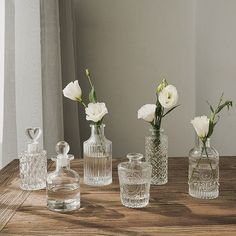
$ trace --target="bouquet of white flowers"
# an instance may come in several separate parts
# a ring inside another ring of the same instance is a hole
[[[232,105],[233,105],[232,101],[226,100],[225,102],[223,99],[223,94],[222,94],[219,101],[219,102],[215,109],[209,102],[208,102],[211,112],[209,118],[208,117],[204,115],[204,116],[195,117],[191,122],[195,130],[198,137],[202,143],[201,157],[198,161],[196,166],[193,170],[191,175],[189,181],[193,179],[192,178],[202,159],[202,154],[205,153],[210,166],[212,171],[213,176],[215,175],[214,174],[211,162],[209,158],[206,144],[208,139],[212,136],[214,129],[220,118],[219,114],[225,107],[229,110]]]
[[[159,130],[160,130],[162,121],[162,117],[163,118],[172,111],[180,105],[176,105],[178,101],[178,93],[176,87],[172,85],[169,85],[165,78],[162,81],[157,88],[156,94],[157,96],[156,104],[147,104],[141,107],[138,111],[138,119],[142,119],[151,124],[154,129]],[[170,109],[166,112],[165,113],[165,109]]]
[[[157,99],[155,104],[147,104],[141,107],[138,111],[138,119],[142,119],[151,124],[152,127],[151,132],[151,136],[146,137],[145,141],[145,145],[146,159],[152,166],[152,184],[161,185],[167,183],[168,179],[168,140],[167,136],[163,134],[163,130],[161,129],[162,119],[168,114],[180,105],[176,105],[178,101],[178,93],[176,87],[172,85],[169,85],[165,78],[164,78],[157,88],[156,93]]]
[[[85,72],[87,78],[88,78],[91,89],[89,95],[89,100],[90,102],[87,106],[84,102],[82,98],[82,91],[78,82],[78,80],[69,83],[63,90],[63,95],[68,98],[72,100],[77,101],[82,104],[85,108],[86,118],[88,121],[92,121],[94,124],[99,125],[101,124],[103,119],[104,115],[108,113],[107,107],[106,107],[105,103],[101,103],[97,102],[97,99],[94,86],[91,81],[90,74],[88,69],[86,69]]]

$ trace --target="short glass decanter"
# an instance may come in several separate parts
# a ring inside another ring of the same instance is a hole
[[[150,128],[151,135],[146,137],[145,140],[145,151],[146,157],[145,155],[146,161],[148,161],[152,166],[152,177],[151,184],[156,185],[163,185],[167,183],[168,181],[168,136],[163,133],[164,131],[163,129],[159,130],[152,128],[151,130]]]
[[[21,189],[26,190],[37,190],[42,189],[46,187],[47,162],[47,156],[46,151],[39,148],[39,145],[38,140],[41,135],[42,132],[40,128],[27,128],[26,130],[26,134],[30,141],[26,150],[19,155],[19,166],[21,183],[20,185]]]
[[[206,142],[205,148],[203,142],[199,139],[197,147],[190,150],[189,155],[189,179],[188,183],[189,187],[189,193],[192,197],[204,199],[213,199],[218,197],[219,193],[219,155],[215,148],[210,146],[210,139],[208,138]]]
[[[58,155],[52,158],[53,161],[56,161],[56,170],[48,174],[47,179],[47,206],[49,210],[60,212],[67,212],[75,210],[80,208],[80,178],[78,173],[70,168],[70,161],[75,157],[68,153],[70,148],[68,144],[64,141],[57,142],[57,144],[55,149]]]
[[[112,183],[112,142],[107,139],[104,134],[104,129],[105,125],[103,124],[99,125],[94,124],[90,125],[91,129],[91,135],[89,139],[85,141],[83,146],[84,154],[84,183],[88,185],[95,186],[101,186],[108,185]]]
[[[151,177],[152,168],[150,164],[146,162],[142,162],[143,155],[138,153],[131,153],[127,155],[129,162],[123,162],[118,165],[118,171],[120,187],[120,196],[122,204],[127,207],[132,208],[142,208],[148,205],[149,202]]]

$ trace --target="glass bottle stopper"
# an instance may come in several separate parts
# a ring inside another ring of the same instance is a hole
[[[28,147],[27,148],[28,152],[32,153],[33,152],[37,152],[39,150],[38,143],[38,139],[40,138],[42,131],[39,127],[31,127],[26,129],[26,135],[30,141],[30,143],[28,143]]]
[[[70,147],[68,143],[64,141],[60,141],[56,144],[55,149],[56,153],[58,154],[57,157],[57,163],[62,166],[66,166],[68,162],[68,160],[74,159],[72,158],[75,156],[68,154],[68,153],[70,149]]]

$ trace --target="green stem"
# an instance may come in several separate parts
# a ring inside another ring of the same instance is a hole
[[[89,83],[91,87],[92,89],[93,87],[93,83],[92,85],[91,79],[89,75],[87,75],[88,81],[89,79]]]
[[[103,141],[103,138],[101,134],[101,129],[100,125],[96,125],[97,131],[99,138],[102,149],[103,155],[106,153],[105,145]]]
[[[204,143],[204,148],[206,153],[207,159],[210,165],[213,177],[214,177],[214,173],[212,165],[208,155],[207,149],[205,144]]]
[[[194,174],[196,171],[196,170],[198,167],[202,158],[203,153],[204,149],[202,147],[201,154],[201,155],[198,161],[196,166],[193,170],[191,176],[189,180],[190,183],[192,179]]]
[[[198,161],[196,166],[193,170],[191,176],[189,180],[190,183],[192,179],[195,172],[199,165],[201,160],[202,160],[203,151],[205,150],[208,162],[211,168],[211,170],[214,177],[214,173],[211,162],[209,158],[209,157],[206,146],[206,142],[207,141],[203,142],[203,147],[201,153],[201,155]]]
[[[87,107],[85,103],[82,101],[80,101],[81,103],[84,107],[85,109]]]

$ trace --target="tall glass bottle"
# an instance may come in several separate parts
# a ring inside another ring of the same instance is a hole
[[[99,186],[108,185],[112,183],[112,142],[107,139],[104,134],[104,129],[105,125],[103,124],[99,125],[94,124],[90,125],[91,129],[91,135],[89,139],[85,141],[83,146],[84,152],[84,183],[88,185],[95,186]]]
[[[38,143],[39,145],[38,140],[41,135],[42,132],[40,128],[27,128],[26,130],[26,134],[30,141],[26,150],[19,155],[19,166],[21,183],[20,187],[24,190],[37,190],[42,189],[46,187],[46,183],[47,163],[47,155],[45,150],[40,149]]]
[[[190,150],[189,155],[189,182],[188,180],[189,188],[189,193],[192,197],[204,199],[213,199],[218,197],[219,193],[219,155],[215,148],[211,147],[210,143],[210,139],[207,139],[205,148],[200,138],[198,144],[195,148]]]
[[[153,129],[154,128],[150,129],[151,135],[146,137],[145,140],[145,145],[146,161],[147,161],[151,164],[152,168],[152,177],[151,184],[156,185],[163,185],[167,183],[168,181],[168,136],[163,133],[163,129],[159,130]]]
[[[64,141],[59,141],[56,146],[56,151],[58,155],[51,160],[56,161],[56,170],[48,174],[47,179],[47,206],[49,210],[60,212],[67,212],[75,210],[80,208],[80,179],[79,174],[75,171],[70,169],[70,162],[75,156],[68,154],[69,150],[69,145]]]

